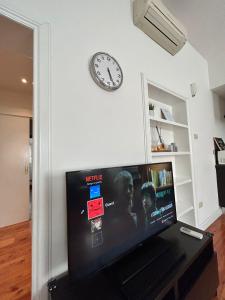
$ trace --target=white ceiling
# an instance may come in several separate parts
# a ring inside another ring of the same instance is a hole
[[[0,15],[0,67],[0,88],[8,89],[10,90],[30,93],[32,92],[33,70],[33,34],[32,30],[13,21],[5,17]],[[26,85],[21,83],[21,78],[25,78],[29,81]]]
[[[162,0],[163,2],[171,12],[186,28],[188,32],[188,39],[191,44],[208,60],[212,60],[215,56],[220,55],[224,52],[224,59],[225,57],[225,0]]]

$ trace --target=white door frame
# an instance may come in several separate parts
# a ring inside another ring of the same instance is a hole
[[[47,283],[51,276],[51,196],[51,178],[52,178],[50,150],[51,140],[51,88],[50,79],[51,75],[50,60],[50,45],[51,37],[49,24],[40,24],[6,7],[0,6],[0,14],[5,16],[17,22],[32,29],[34,38],[33,47],[34,51],[33,58],[33,178],[32,209],[32,300],[44,300],[48,299]]]

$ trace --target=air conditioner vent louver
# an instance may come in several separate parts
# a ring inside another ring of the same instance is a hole
[[[171,43],[172,43],[177,47],[178,46],[173,40],[169,38],[170,37],[165,34],[167,33],[165,33],[153,23],[145,17],[151,24],[154,28],[155,26],[155,29],[161,33],[165,38],[171,41]]]
[[[184,28],[178,22],[169,12],[163,4],[158,0],[134,0],[134,24],[142,30],[163,48],[173,55],[177,53],[184,45],[186,41],[186,37]]]

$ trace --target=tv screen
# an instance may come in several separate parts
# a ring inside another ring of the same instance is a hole
[[[110,264],[142,242],[160,232],[176,222],[176,213],[172,167],[172,163],[161,163],[109,168],[68,172],[66,174],[67,200],[68,232],[68,259],[69,271],[72,279],[79,279],[101,269]]]

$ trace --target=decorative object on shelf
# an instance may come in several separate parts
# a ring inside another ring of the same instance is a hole
[[[157,145],[152,145],[151,148],[151,152],[158,152],[158,150],[156,149],[158,149]]]
[[[169,144],[167,148],[168,151],[173,152],[178,152],[178,148],[176,144],[177,143],[172,142],[174,143]]]
[[[122,70],[119,64],[116,60],[115,58],[108,54],[103,52],[99,52],[95,54],[94,54],[90,62],[90,72],[93,79],[96,83],[99,86],[104,89],[108,91],[113,91],[117,89],[122,85],[123,79],[123,75]]]
[[[161,108],[162,118],[169,121],[173,121],[174,123],[174,119],[170,111],[164,108]]]
[[[154,111],[155,107],[151,102],[149,105],[149,113],[150,117],[152,117],[153,119],[154,115]]]
[[[158,126],[156,126],[156,130],[158,135],[159,141],[159,142],[156,147],[154,151],[153,149],[152,152],[162,152],[167,151],[163,140],[161,134],[161,130],[160,128],[160,132]]]
[[[172,152],[172,147],[170,143],[167,148],[168,151],[171,152]]]

